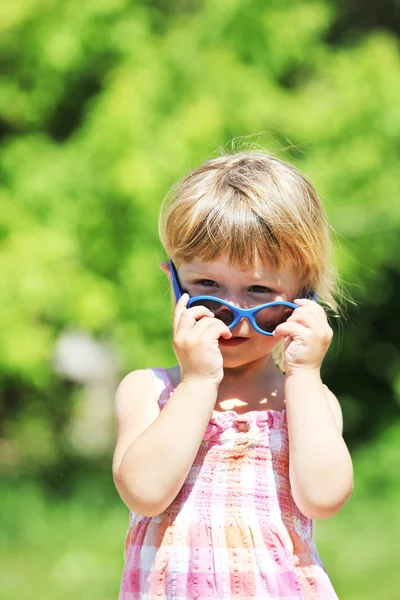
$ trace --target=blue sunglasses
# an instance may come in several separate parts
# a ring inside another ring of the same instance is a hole
[[[291,302],[281,301],[272,302],[260,305],[250,309],[242,309],[235,306],[222,299],[212,296],[197,296],[189,298],[187,306],[189,308],[193,306],[204,306],[210,310],[216,318],[220,319],[227,325],[229,329],[233,329],[242,318],[247,318],[255,330],[260,333],[267,336],[272,336],[276,327],[287,320],[299,306]],[[169,263],[173,287],[177,302],[185,292],[181,286],[176,269],[171,259]],[[316,300],[318,296],[311,291],[302,296],[305,298]]]

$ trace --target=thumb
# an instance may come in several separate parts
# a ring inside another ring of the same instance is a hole
[[[226,325],[222,322],[220,322],[222,326],[220,330],[221,332],[219,337],[221,337],[225,339],[230,339],[232,336],[233,335],[231,331],[228,327],[227,325]]]
[[[296,322],[290,322],[288,321],[284,323],[277,326],[273,333],[273,336],[278,338],[283,337],[290,336],[291,338],[295,338],[300,336],[302,330],[302,326]]]

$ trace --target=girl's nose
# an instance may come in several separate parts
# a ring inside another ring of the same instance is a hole
[[[244,337],[248,337],[252,329],[251,323],[247,317],[242,317],[239,321],[231,331],[233,336]]]

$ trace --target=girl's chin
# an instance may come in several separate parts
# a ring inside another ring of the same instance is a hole
[[[264,362],[266,355],[258,356],[260,355],[251,356],[253,355],[232,356],[228,356],[227,353],[223,355],[223,368],[236,368],[251,364],[252,363],[256,363],[260,361]]]
[[[226,368],[234,368],[243,366],[247,364],[260,362],[265,363],[266,359],[271,356],[271,353],[276,344],[274,344],[266,349],[258,350],[248,351],[246,343],[235,348],[228,348],[220,344],[219,346],[223,359],[223,366]]]

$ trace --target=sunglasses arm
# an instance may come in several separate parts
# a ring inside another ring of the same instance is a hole
[[[181,297],[183,293],[183,292],[180,286],[176,269],[171,259],[169,262],[169,266],[170,270],[172,283],[175,295],[176,301],[178,301]]]

